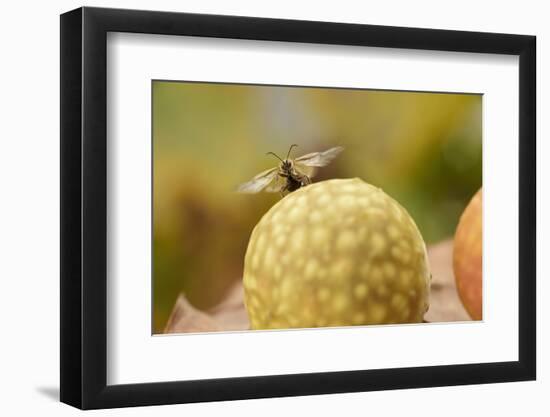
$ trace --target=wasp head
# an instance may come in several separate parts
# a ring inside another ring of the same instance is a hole
[[[284,170],[290,170],[292,167],[292,161],[288,159],[284,159],[281,165],[281,168]]]

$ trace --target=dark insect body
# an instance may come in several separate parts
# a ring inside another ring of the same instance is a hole
[[[316,152],[304,155],[293,160],[289,158],[291,150],[298,145],[293,144],[288,151],[287,156],[284,160],[272,152],[267,152],[281,161],[278,167],[269,169],[255,176],[251,181],[244,183],[239,186],[238,191],[244,193],[256,193],[264,190],[268,192],[280,192],[281,196],[294,191],[304,186],[311,184],[311,178],[315,175],[317,167],[322,167],[328,165],[344,148],[338,147],[331,148],[323,152]]]

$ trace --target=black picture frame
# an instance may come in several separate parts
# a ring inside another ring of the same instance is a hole
[[[536,376],[536,134],[535,128],[536,86],[536,38],[532,36],[274,19],[96,8],[84,7],[61,15],[61,307],[61,401],[82,409],[104,408],[350,392],[533,380]],[[506,362],[299,374],[120,385],[109,386],[106,382],[107,368],[107,284],[107,180],[106,41],[108,32],[123,32],[327,44],[516,55],[519,59],[519,352],[518,361]]]

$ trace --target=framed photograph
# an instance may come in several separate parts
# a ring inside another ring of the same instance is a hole
[[[518,35],[85,7],[61,15],[61,402],[86,409],[534,380],[536,373],[536,253],[535,36]]]

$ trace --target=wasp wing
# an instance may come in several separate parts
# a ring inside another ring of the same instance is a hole
[[[327,165],[341,153],[345,149],[339,146],[331,148],[323,152],[316,152],[304,155],[300,157],[295,159],[295,162],[302,166],[311,167],[323,167]]]
[[[282,189],[284,184],[281,184],[281,177],[278,175],[277,174],[275,180],[270,183],[265,189],[266,192],[281,192],[281,188]]]
[[[237,188],[237,192],[244,193],[256,193],[261,191],[271,183],[277,176],[277,168],[275,167],[262,172],[257,175],[251,180],[247,182],[242,184]]]
[[[294,163],[295,170],[296,170],[298,174],[302,174],[307,176],[310,178],[314,177],[317,171],[317,168],[312,166],[308,166],[295,160]]]

